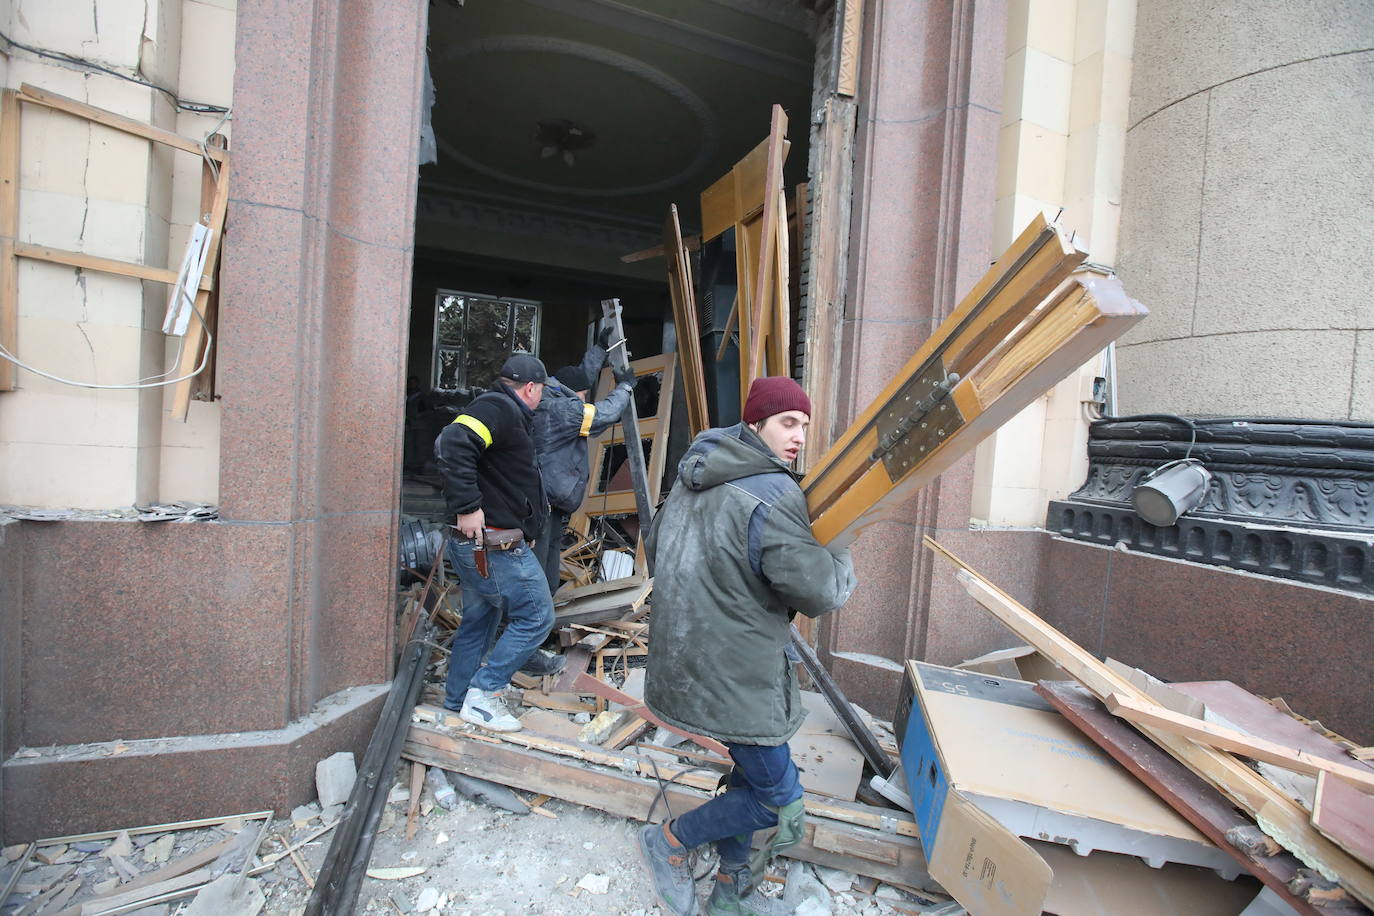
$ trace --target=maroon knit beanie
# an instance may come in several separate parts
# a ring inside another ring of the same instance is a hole
[[[801,411],[810,417],[812,410],[811,401],[800,385],[788,376],[758,377],[751,384],[743,411],[743,420],[747,423],[757,423],[773,415],[790,410]]]

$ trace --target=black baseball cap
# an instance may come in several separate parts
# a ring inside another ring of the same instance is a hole
[[[581,366],[566,366],[555,372],[555,378],[563,385],[573,392],[590,390],[592,384],[592,378]]]
[[[499,373],[501,377],[515,381],[525,383],[533,382],[543,384],[547,379],[547,373],[543,362],[531,354],[523,352],[514,352],[503,364]]]

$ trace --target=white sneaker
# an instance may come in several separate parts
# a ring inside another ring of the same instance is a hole
[[[487,729],[502,732],[519,731],[522,727],[518,719],[511,715],[505,705],[500,691],[488,692],[473,687],[468,689],[463,706],[459,714],[462,719]]]

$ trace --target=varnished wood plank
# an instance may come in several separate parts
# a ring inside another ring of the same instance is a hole
[[[1254,827],[1253,821],[1237,812],[1227,799],[1186,766],[1171,757],[1138,732],[1110,714],[1104,706],[1084,688],[1069,682],[1041,682],[1035,689],[1072,723],[1224,851],[1278,894],[1302,916],[1322,916],[1322,912],[1290,891],[1287,885],[1303,864],[1286,851],[1270,856],[1251,857],[1231,842],[1227,833]]]
[[[1003,318],[1020,320],[1041,301],[1034,296],[1048,284],[1051,290],[1065,279],[1082,260],[1083,254],[1075,251],[1065,235],[1039,216],[1029,225],[932,334],[814,466],[802,483],[813,512],[827,505],[852,479],[854,462],[866,462],[866,455],[855,455],[850,446],[870,432],[879,413],[887,406],[911,377],[949,348],[949,359],[966,369],[982,348],[992,348],[1002,338],[991,338],[979,345],[980,339],[1003,325]],[[834,475],[831,465],[848,464]],[[1052,254],[1039,257],[1047,248]]]
[[[637,715],[658,726],[695,742],[704,748],[721,756],[729,757],[728,748],[714,739],[689,732],[664,722],[652,713],[642,700],[620,691],[599,679],[584,673],[573,682],[575,688],[622,705]]]
[[[676,205],[670,205],[664,226],[664,240],[669,288],[677,340],[678,365],[684,386],[684,399],[687,409],[689,432],[694,437],[709,425],[698,317],[690,258],[681,231]]]
[[[977,396],[974,377],[962,379],[954,388],[950,399],[964,418],[964,424],[927,453],[927,457],[907,470],[884,493],[881,482],[889,473],[877,463],[866,471],[862,487],[857,483],[839,495],[818,516],[813,509],[813,531],[823,544],[840,537],[851,538],[866,526],[885,517],[1036,398],[1121,335],[1146,315],[1144,308],[1126,296],[1114,279],[1079,275],[1075,281],[1086,291],[1080,324],[1056,323],[1054,347],[1042,347],[1041,337],[1028,337],[1022,346],[1034,348],[1043,358],[1033,364],[1019,363],[1017,373],[989,404]],[[1003,358],[1018,361],[1022,351],[1014,348]],[[808,494],[808,505],[812,506],[812,494]]]
[[[771,113],[766,166],[762,193],[758,256],[748,277],[751,291],[750,306],[748,311],[750,336],[745,374],[750,382],[766,372],[764,361],[764,345],[773,315],[770,310],[781,307],[776,292],[777,263],[779,236],[779,208],[782,192],[782,172],[785,153],[784,145],[788,124],[787,116],[780,105],[774,104]],[[742,310],[741,319],[747,313]]]
[[[1374,801],[1370,796],[1329,772],[1319,774],[1312,816],[1312,823],[1325,835],[1367,865],[1374,866],[1374,818],[1370,818],[1370,808]]]
[[[1260,776],[1230,755],[1159,728],[1140,726],[1147,737],[1193,771],[1252,816],[1261,828],[1300,860],[1332,880],[1337,880],[1366,906],[1374,906],[1374,872],[1315,830],[1304,810]],[[971,596],[1023,640],[1073,676],[1101,700],[1114,693],[1145,703],[1152,702],[1147,695],[977,573],[927,535],[923,542],[960,568],[956,576]]]
[[[1108,708],[1114,714],[1134,723],[1180,735],[1214,748],[1272,764],[1297,772],[1315,776],[1323,772],[1336,776],[1367,791],[1374,791],[1374,773],[1361,765],[1338,762],[1216,724],[1177,713],[1161,706],[1149,699],[1143,700],[1114,691],[1104,699]]]

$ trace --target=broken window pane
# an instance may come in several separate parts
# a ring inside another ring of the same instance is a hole
[[[496,296],[488,296],[440,290],[436,294],[434,334],[434,369],[433,388],[438,391],[470,394],[487,388],[496,377],[503,362],[515,350],[537,353],[538,337],[539,303]]]

